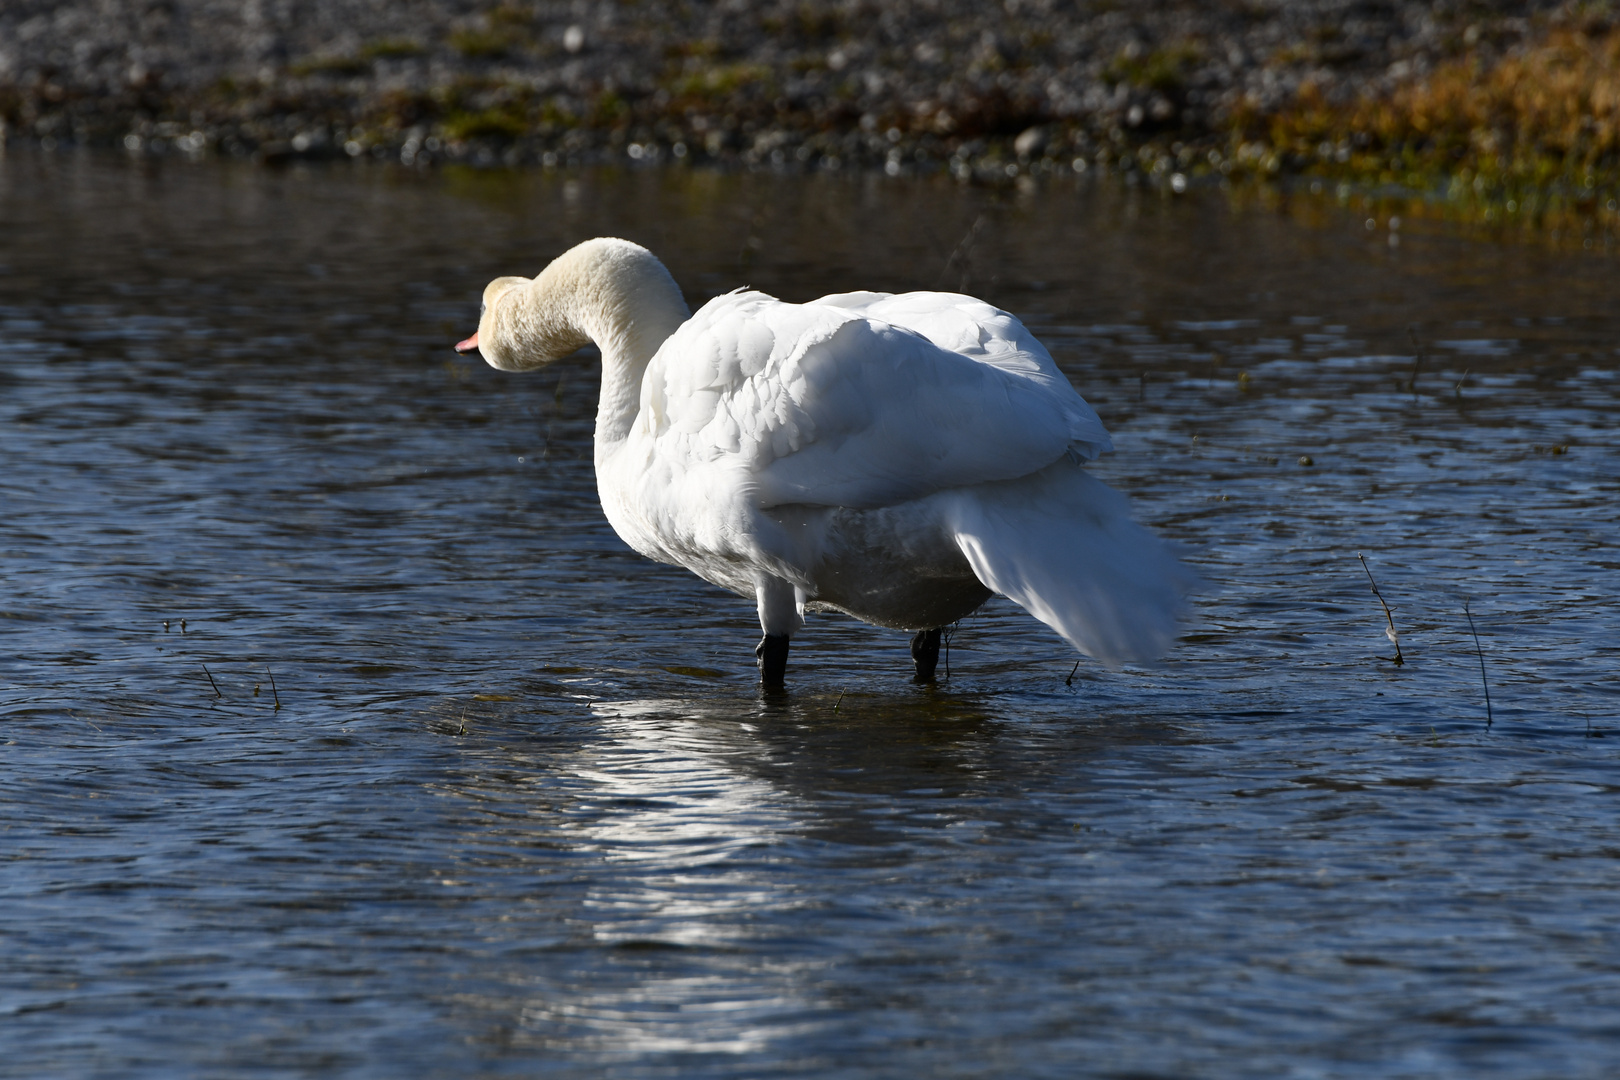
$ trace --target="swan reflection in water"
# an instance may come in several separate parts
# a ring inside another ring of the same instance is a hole
[[[586,860],[588,879],[571,914],[582,965],[592,965],[591,975],[531,997],[523,1007],[520,1028],[549,1044],[625,1052],[745,1053],[813,1036],[849,1019],[848,968],[864,955],[893,955],[938,920],[915,908],[916,888],[944,907],[973,903],[948,869],[965,853],[980,859],[984,841],[1071,835],[1074,793],[1058,782],[1051,803],[1028,797],[1029,782],[1045,783],[1055,741],[1069,746],[1060,767],[1072,778],[1076,760],[1117,747],[1119,739],[1152,740],[1138,718],[1090,737],[1073,722],[1004,722],[971,696],[919,692],[774,697],[646,698],[593,703],[594,737],[562,762],[577,795],[571,853]]]
[[[597,860],[574,916],[592,943],[582,949],[611,971],[529,999],[519,1027],[550,1044],[622,1052],[749,1052],[825,1030],[845,1008],[819,990],[825,971],[850,958],[819,946],[834,933],[890,933],[901,916],[872,891],[872,878],[912,864],[915,846],[890,824],[895,782],[933,806],[917,815],[937,830],[951,827],[950,795],[983,786],[981,749],[993,740],[992,723],[968,705],[875,695],[828,695],[788,702],[747,698],[650,698],[597,702],[590,707],[600,735],[574,754],[569,768],[584,826],[574,834],[575,852]],[[851,895],[829,903],[824,874],[851,878]]]
[[[996,722],[974,704],[933,694],[922,700],[904,695],[834,693],[786,700],[659,698],[594,703],[593,711],[614,743],[597,768],[583,771],[624,801],[628,812],[603,825],[625,845],[615,849],[622,858],[668,857],[671,867],[698,865],[774,841],[785,833],[857,845],[883,843],[861,801],[900,793],[926,791],[950,796],[983,787]]]

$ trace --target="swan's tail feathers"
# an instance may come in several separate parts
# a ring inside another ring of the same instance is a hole
[[[1125,498],[1065,459],[1036,474],[1011,483],[979,485],[964,493],[956,514],[956,539],[977,577],[989,588],[1011,599],[1058,632],[1083,653],[1113,668],[1125,662],[1148,662],[1160,658],[1173,643],[1187,596],[1200,582],[1174,555],[1168,545],[1131,519]]]

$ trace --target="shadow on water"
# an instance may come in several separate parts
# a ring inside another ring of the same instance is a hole
[[[1208,192],[1181,199],[1067,180],[994,190],[931,181],[644,171],[416,174],[380,168],[270,170],[11,153],[0,162],[0,820],[8,876],[0,898],[0,1000],[10,1064],[31,1074],[734,1076],[1606,1076],[1615,1057],[1614,764],[1620,661],[1614,592],[1620,322],[1612,257],[1481,242],[1296,198],[1268,208]],[[1214,582],[1162,667],[1102,671],[1002,600],[962,622],[938,686],[911,685],[905,636],[818,615],[795,640],[786,696],[758,696],[753,605],[627,551],[601,517],[590,457],[597,374],[589,351],[523,378],[454,357],[484,286],[595,234],[626,235],[662,255],[694,304],[746,283],[792,300],[853,288],[965,288],[1024,317],[1106,421],[1120,451],[1093,466]],[[1358,554],[1390,604],[1405,663],[1397,667]]]

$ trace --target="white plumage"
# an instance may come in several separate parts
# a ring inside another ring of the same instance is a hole
[[[689,318],[675,282],[651,253],[626,241],[599,238],[569,250],[535,279],[501,278],[489,285],[478,333],[457,348],[480,348],[491,365],[513,371],[536,367],[593,340],[602,349],[604,369],[596,439],[597,486],[610,523],[633,549],[756,600],[767,641],[760,646],[766,681],[779,680],[788,637],[801,627],[804,609],[833,608],[881,626],[932,632],[967,614],[994,592],[1008,596],[1087,654],[1108,664],[1156,658],[1169,645],[1191,576],[1154,536],[1131,521],[1123,499],[1082,470],[1081,463],[1113,447],[1099,419],[1017,318],[970,297],[945,293],[843,293],[796,305],[748,290],[717,297]],[[781,647],[773,678],[763,652],[773,638]]]

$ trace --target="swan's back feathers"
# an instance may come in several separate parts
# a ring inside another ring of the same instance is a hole
[[[1014,315],[964,294],[929,292],[894,294],[860,292],[828,295],[813,303],[840,308],[861,316],[912,330],[941,347],[1050,386],[1056,394],[1075,393],[1045,348]],[[1094,450],[1081,453],[1085,459],[1112,448],[1105,430],[1088,404],[1086,410],[1095,429],[1075,441],[1093,444]]]
[[[643,381],[639,437],[650,439],[655,456],[712,471],[716,483],[746,483],[748,499],[761,509],[789,503],[873,508],[962,486],[1028,475],[1069,452],[1084,459],[1111,447],[1099,420],[1017,318],[969,298],[950,294],[842,294],[804,305],[786,304],[759,292],[739,292],[713,299],[671,336],[650,363]]]

